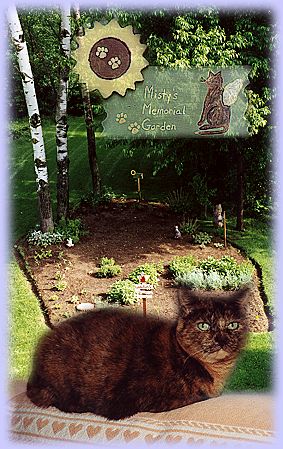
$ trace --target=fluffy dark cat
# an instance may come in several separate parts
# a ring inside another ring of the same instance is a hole
[[[203,135],[216,134],[223,134],[228,131],[230,123],[230,107],[223,104],[223,78],[220,71],[215,74],[210,71],[208,77],[205,81],[208,90],[205,99],[201,117],[198,123],[199,129],[202,130],[195,133],[198,134]]]
[[[197,297],[187,289],[180,299],[180,312],[178,320],[173,322],[128,313],[115,309],[88,312],[63,322],[56,327],[45,336],[39,345],[35,359],[34,369],[27,386],[27,395],[37,405],[43,407],[54,406],[66,412],[91,412],[112,419],[121,419],[142,411],[155,412],[170,410],[219,395],[228,376],[244,343],[247,329],[245,307],[246,290],[240,290],[229,295],[225,294],[212,297],[205,292]]]

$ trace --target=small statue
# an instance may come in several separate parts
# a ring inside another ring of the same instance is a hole
[[[68,238],[66,244],[67,247],[73,247],[74,245],[74,244],[71,238]]]
[[[176,239],[180,239],[181,237],[181,233],[178,227],[179,226],[175,226],[175,234],[174,238]]]
[[[221,204],[217,204],[215,207],[213,215],[213,222],[215,227],[223,227],[223,223],[222,208]]]

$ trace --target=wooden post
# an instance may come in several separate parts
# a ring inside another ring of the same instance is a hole
[[[143,316],[146,316],[146,298],[143,298]]]
[[[141,182],[139,177],[138,179],[138,188],[139,202],[141,199]]]
[[[224,247],[227,248],[227,234],[226,219],[226,213],[224,210],[223,215],[223,219],[224,235]]]

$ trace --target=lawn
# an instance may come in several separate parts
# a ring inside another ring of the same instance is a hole
[[[174,189],[177,183],[177,176],[170,170],[164,171],[156,177],[152,176],[153,160],[148,158],[146,148],[140,157],[130,158],[123,155],[124,142],[115,141],[111,147],[97,132],[97,150],[100,169],[103,184],[112,187],[117,194],[125,194],[130,197],[136,197],[136,186],[130,174],[131,169],[144,172],[144,178],[142,184],[143,194],[146,199],[156,200],[164,198],[169,190]],[[11,312],[10,317],[11,327],[10,342],[11,378],[26,378],[30,370],[31,356],[35,344],[42,332],[46,329],[37,300],[25,278],[14,260],[12,261],[10,274],[11,284]],[[11,147],[10,169],[12,188],[11,199],[13,215],[13,232],[12,241],[23,235],[38,222],[33,163],[33,155],[28,133],[24,133],[19,139],[13,141]],[[228,390],[242,391],[251,390],[257,391],[270,389],[272,381],[271,375],[272,365],[272,333],[267,334],[251,334],[248,344],[227,387]],[[84,125],[83,118],[71,118],[69,124],[70,182],[71,202],[76,203],[84,195],[88,194],[91,188],[90,177],[85,175],[89,171],[88,167]],[[271,283],[270,279],[272,255],[270,251],[270,243],[265,229],[257,226],[257,238],[254,238],[254,229],[249,221],[247,233],[235,235],[239,244],[262,266],[267,295],[271,298]],[[44,121],[44,132],[53,204],[55,204],[56,168],[56,158],[54,125],[49,121]],[[235,238],[232,232],[228,236]]]

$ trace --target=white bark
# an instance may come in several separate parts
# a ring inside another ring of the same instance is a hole
[[[60,162],[64,161],[68,157],[67,138],[67,105],[68,85],[68,81],[69,71],[67,66],[61,71],[59,83],[57,104],[56,119],[57,155],[57,161]],[[70,27],[70,8],[62,8],[61,13],[61,50],[62,54],[68,63],[70,56],[71,28]]]
[[[29,60],[28,51],[16,8],[13,6],[8,9],[7,14],[8,22],[11,33],[12,40],[16,50],[18,63],[21,76],[25,99],[27,107],[29,119],[32,144],[34,156],[34,165],[36,176],[37,191],[39,202],[39,207],[41,228],[42,232],[53,231],[54,227],[52,214],[52,210],[48,179],[48,173],[42,129],[35,89],[33,76]]]
[[[13,42],[16,48],[18,61],[24,92],[30,123],[30,128],[34,154],[35,170],[37,177],[36,179],[38,191],[41,189],[41,181],[48,184],[48,176],[44,143],[42,130],[34,84],[33,74],[31,69],[27,47],[17,12],[15,7],[9,8],[7,13],[9,25]]]
[[[61,53],[64,60],[60,75],[57,100],[56,117],[56,131],[57,153],[57,218],[59,219],[68,217],[69,201],[69,162],[68,151],[67,132],[68,128],[67,119],[67,102],[68,90],[69,68],[71,34],[70,19],[70,7],[65,7],[61,9]]]

